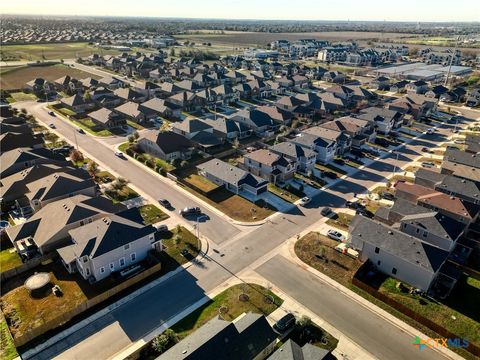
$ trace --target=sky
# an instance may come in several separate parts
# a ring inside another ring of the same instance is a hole
[[[0,8],[2,14],[66,15],[113,16],[137,16],[160,17],[239,19],[311,20],[347,20],[406,21],[423,22],[446,21],[480,21],[480,0],[396,0],[392,1],[384,0],[206,0],[84,0],[77,1],[65,0],[15,0],[13,1],[2,1]]]

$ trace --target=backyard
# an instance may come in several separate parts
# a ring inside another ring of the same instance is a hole
[[[83,79],[89,77],[99,79],[99,77],[83,71],[61,64],[55,64],[57,65],[37,66],[27,66],[7,67],[2,69],[0,84],[0,88],[5,90],[14,89],[22,89],[26,83],[36,78],[42,78],[46,80],[52,81],[64,76],[67,75],[77,79]],[[10,46],[2,46],[2,52],[6,48]]]
[[[2,240],[2,245],[0,253],[0,272],[4,272],[11,269],[16,267],[22,265],[22,261],[20,257],[11,245],[9,247],[4,245]]]
[[[15,359],[18,355],[12,339],[10,334],[8,328],[6,321],[4,320],[2,315],[0,319],[0,358],[3,360],[11,360]]]

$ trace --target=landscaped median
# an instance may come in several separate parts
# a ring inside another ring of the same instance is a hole
[[[310,232],[298,240],[295,244],[295,253],[305,263],[328,276],[361,296],[432,338],[451,337],[438,335],[444,330],[461,339],[466,338],[471,343],[480,344],[480,312],[478,312],[478,302],[480,298],[480,281],[471,277],[464,276],[460,281],[455,290],[446,300],[435,300],[408,293],[408,286],[398,286],[398,281],[392,278],[385,277],[379,281],[377,286],[366,284],[355,275],[362,273],[365,265],[359,260],[337,251],[335,248],[339,243],[315,232]],[[468,359],[475,359],[476,357],[464,349],[456,348],[449,349]],[[426,324],[430,320],[434,323],[430,328]]]

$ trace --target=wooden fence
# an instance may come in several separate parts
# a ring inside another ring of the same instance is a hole
[[[126,280],[112,288],[90,299],[86,300],[70,311],[62,313],[50,320],[30,329],[20,336],[13,337],[13,340],[16,347],[22,346],[43,334],[66,323],[76,316],[93,307],[105,301],[111,297],[141,281],[153,274],[161,270],[161,263],[157,263],[139,274]]]
[[[352,284],[358,287],[378,299],[392,307],[421,324],[427,327],[443,337],[448,338],[459,338],[461,337],[451,332],[440,325],[414,311],[408,307],[400,303],[386,295],[380,292],[358,279],[355,276],[352,280]],[[480,347],[474,344],[470,343],[466,350],[475,355],[480,357]]]
[[[53,261],[58,255],[54,252],[43,256],[29,260],[21,265],[11,269],[4,271],[0,273],[0,281],[3,282],[11,278],[21,274],[38,266],[43,262],[52,259]]]

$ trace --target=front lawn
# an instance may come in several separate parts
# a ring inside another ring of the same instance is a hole
[[[14,93],[10,93],[9,102],[25,101],[29,101],[36,100],[37,98],[37,96],[33,94],[29,94],[22,92],[16,92]]]
[[[283,300],[264,287],[256,284],[239,284],[231,287],[216,296],[207,303],[171,327],[182,339],[187,336],[216,316],[220,315],[220,310],[222,307],[222,318],[228,321],[232,321],[243,313],[252,312],[268,315],[278,308],[283,302]],[[243,301],[238,298],[242,294],[247,294],[248,301]]]
[[[297,195],[291,193],[286,190],[279,187],[269,182],[268,187],[268,191],[269,191],[279,197],[288,202],[293,203],[300,199],[300,197],[296,196]]]
[[[338,228],[344,230],[348,230],[348,227],[350,223],[354,216],[346,213],[339,212],[333,217],[327,220],[326,223],[330,225]]]
[[[139,196],[140,195],[128,186],[124,186],[121,190],[116,190],[112,188],[106,190],[105,193],[107,196],[111,198],[114,203],[118,203],[121,202],[135,198]]]
[[[202,176],[194,173],[190,173],[190,174],[184,177],[183,180],[188,183],[198,188],[206,193],[215,189],[219,187],[218,186],[209,180]]]
[[[325,165],[320,164],[316,163],[315,166],[315,168],[323,172],[332,172],[336,174],[338,178],[346,174],[346,171],[343,170],[339,168],[329,164]]]
[[[167,257],[162,261],[163,269],[167,269],[167,271],[173,270],[180,265],[183,264],[196,257],[201,249],[201,246],[196,236],[184,227],[179,225],[172,229],[171,229],[166,233],[162,234],[162,241]],[[180,252],[184,249],[187,249],[189,253],[188,257],[183,256]]]
[[[144,220],[144,224],[147,225],[153,224],[164,220],[169,218],[169,216],[162,211],[157,207],[151,204],[147,204],[140,207],[139,208],[140,213]]]
[[[338,242],[316,232],[310,232],[298,240],[295,244],[295,253],[302,261],[330,277],[336,281],[346,286],[350,284],[353,277],[362,264],[360,260],[352,258],[335,250]]]

